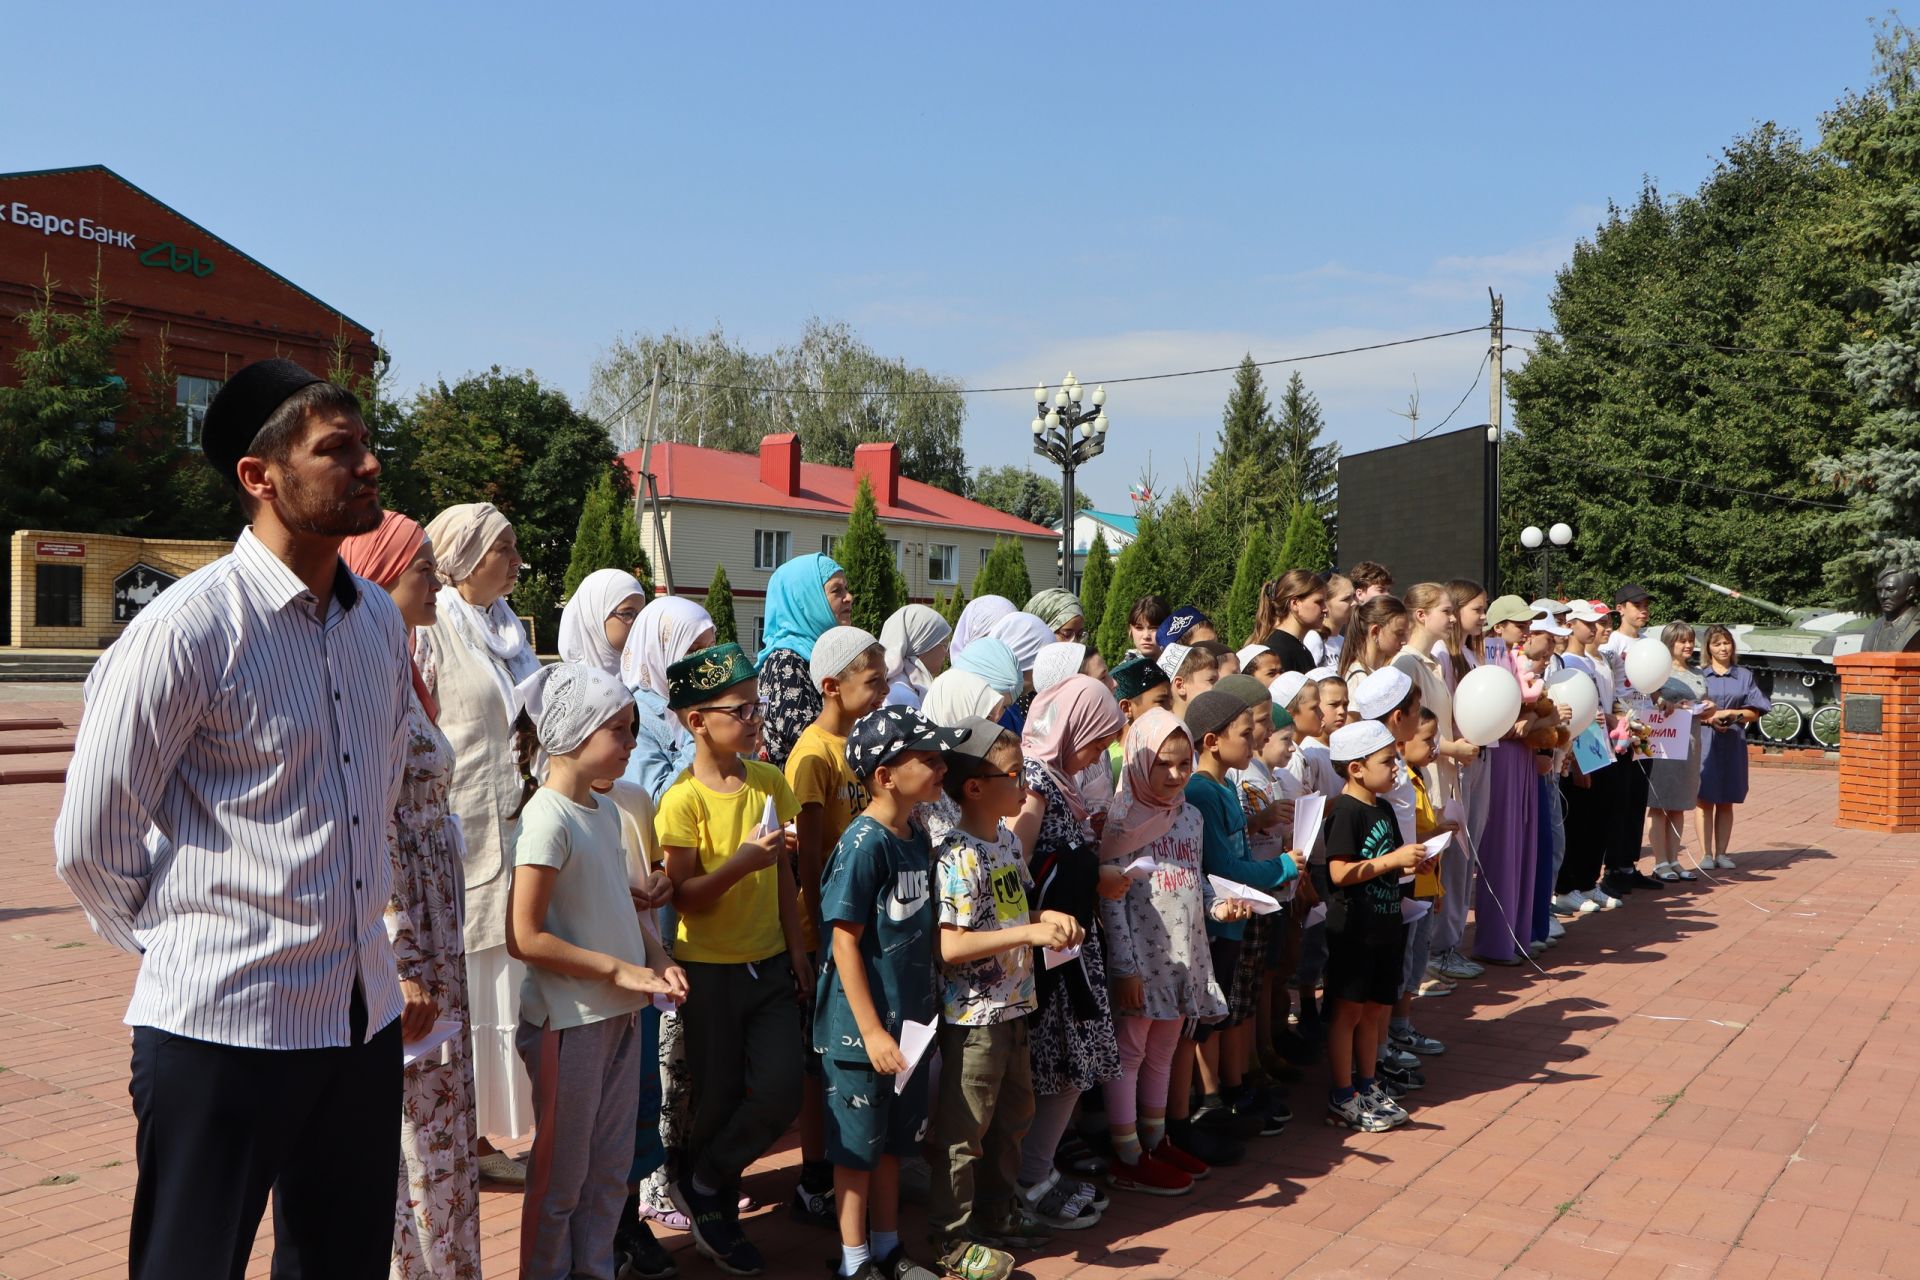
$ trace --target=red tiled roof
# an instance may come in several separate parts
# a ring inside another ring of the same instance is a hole
[[[662,499],[700,502],[847,516],[858,490],[854,469],[802,461],[798,492],[789,496],[763,482],[760,455],[730,452],[679,443],[654,444],[651,462]],[[1058,531],[1021,520],[991,507],[901,475],[898,481],[898,505],[888,505],[877,491],[878,515],[882,520],[935,524],[1016,536],[1059,538]],[[641,453],[637,449],[621,456],[630,476],[637,476]]]

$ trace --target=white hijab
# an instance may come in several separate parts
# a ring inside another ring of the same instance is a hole
[[[977,674],[964,670],[950,669],[933,680],[928,688],[921,710],[922,716],[942,727],[954,727],[970,717],[996,719],[1008,700]]]
[[[559,629],[558,652],[562,661],[583,663],[618,675],[621,656],[606,639],[605,620],[630,596],[646,597],[646,589],[632,573],[616,569],[601,569],[588,574],[578,585],[563,610]]]
[[[964,607],[952,638],[951,655],[956,658],[975,640],[990,634],[995,624],[1017,610],[1013,602],[1001,596],[989,594],[976,598]]]
[[[1041,647],[1033,666],[1033,683],[1036,694],[1043,692],[1071,676],[1079,673],[1087,655],[1087,646],[1080,642],[1055,642]]]
[[[643,608],[630,631],[619,661],[620,675],[630,690],[648,689],[665,699],[668,695],[667,667],[691,651],[694,641],[715,623],[701,604],[684,597],[667,596],[655,599]]]
[[[446,584],[437,595],[438,609],[462,640],[479,655],[486,658],[511,722],[518,714],[514,686],[540,668],[524,627],[503,596],[483,609],[467,602],[454,585],[466,579],[510,523],[491,503],[468,503],[446,508],[427,527],[428,540],[434,544],[439,578]]]
[[[921,656],[952,636],[952,628],[938,612],[923,604],[909,604],[896,611],[884,622],[879,639],[885,650],[889,684],[905,684],[923,695],[933,675],[920,660]]]

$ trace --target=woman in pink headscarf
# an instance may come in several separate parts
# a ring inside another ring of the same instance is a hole
[[[1035,698],[1024,728],[1022,780],[1028,800],[1012,827],[1028,854],[1032,879],[1038,890],[1033,909],[1062,911],[1075,917],[1087,932],[1079,957],[1053,968],[1041,967],[1037,983],[1040,1006],[1029,1030],[1036,1110],[1024,1147],[1020,1177],[1027,1211],[1057,1229],[1070,1230],[1090,1226],[1098,1217],[1096,1189],[1089,1183],[1062,1177],[1054,1167],[1055,1155],[1081,1094],[1119,1075],[1119,1055],[1108,1003],[1102,945],[1097,930],[1098,898],[1123,896],[1128,882],[1116,867],[1102,872],[1088,804],[1073,777],[1100,759],[1126,726],[1112,692],[1092,677],[1074,674]]]
[[[388,832],[394,881],[385,919],[404,995],[403,1035],[408,1041],[424,1038],[438,1019],[468,1025],[469,1012],[462,926],[462,851],[459,830],[449,817],[448,788],[454,750],[435,722],[439,711],[416,666],[401,786]],[[460,1033],[406,1068],[403,1077],[400,1166],[391,1273],[393,1277],[449,1279],[480,1274],[481,1261],[474,1073],[470,1040]],[[346,539],[339,552],[350,570],[389,592],[410,630],[430,627],[437,617],[435,552],[418,522],[389,511],[375,531]]]
[[[1224,921],[1247,916],[1247,904],[1216,900],[1202,870],[1201,815],[1185,800],[1185,786],[1193,771],[1193,741],[1184,724],[1168,710],[1154,709],[1139,717],[1124,740],[1127,786],[1110,811],[1100,846],[1102,868],[1120,868],[1129,881],[1125,896],[1099,902],[1121,1073],[1105,1084],[1106,1111],[1116,1162],[1110,1174],[1116,1187],[1158,1194],[1183,1194],[1209,1166],[1166,1138],[1167,1103],[1173,1060],[1187,1018],[1218,1018],[1229,1011],[1225,994],[1212,969],[1206,931],[1207,914]]]

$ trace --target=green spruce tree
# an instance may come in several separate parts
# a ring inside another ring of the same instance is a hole
[[[999,595],[1012,601],[1017,608],[1023,606],[1033,593],[1023,548],[1018,538],[998,538],[986,561],[976,576],[973,586],[974,599],[987,595]]]
[[[716,643],[739,643],[731,585],[724,564],[719,564],[716,569],[703,605],[713,622]]]
[[[869,482],[862,476],[845,532],[837,544],[835,559],[843,568],[854,599],[852,625],[877,635],[886,619],[905,602],[904,586],[877,512],[877,506]]]
[[[652,595],[651,571],[639,535],[628,496],[623,494],[612,469],[607,470],[594,482],[581,511],[564,580],[564,594],[570,598],[586,575],[605,567],[633,572]]]
[[[1130,646],[1128,619],[1134,602],[1142,596],[1161,590],[1156,577],[1161,530],[1158,520],[1149,514],[1139,518],[1138,536],[1119,554],[1098,629],[1098,647],[1109,664],[1118,662]]]
[[[516,615],[532,619],[534,630],[534,646],[539,653],[556,653],[560,602],[551,579],[542,571],[529,567],[521,576],[510,597],[510,605]]]
[[[1319,573],[1327,571],[1331,565],[1332,550],[1325,526],[1312,502],[1304,502],[1295,506],[1289,519],[1286,532],[1274,561],[1273,578],[1297,568]]]
[[[1846,551],[1828,564],[1829,578],[1835,586],[1860,601],[1870,598],[1875,577],[1890,569],[1920,571],[1920,264],[1907,264],[1886,281],[1881,291],[1890,321],[1873,341],[1846,347],[1846,371],[1870,411],[1849,452],[1820,460],[1818,471],[1851,499],[1849,509],[1831,521],[1846,534]]]
[[[1105,605],[1113,574],[1112,557],[1105,538],[1103,528],[1097,527],[1089,547],[1078,594],[1083,607],[1090,644],[1095,643],[1092,638],[1103,620]]]
[[[1324,524],[1331,524],[1336,511],[1339,447],[1338,443],[1320,444],[1324,421],[1317,398],[1305,388],[1302,376],[1296,371],[1290,375],[1282,396],[1273,431],[1274,457],[1279,505],[1271,510],[1277,524],[1298,503],[1312,503]]]
[[[1263,524],[1257,523],[1252,526],[1240,555],[1229,597],[1225,621],[1225,634],[1236,647],[1250,642],[1261,591],[1273,561],[1274,553],[1272,543]]]
[[[951,626],[957,626],[959,618],[965,607],[967,598],[963,588],[956,585],[950,594],[936,593],[932,606]]]

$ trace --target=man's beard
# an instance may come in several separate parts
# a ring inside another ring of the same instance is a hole
[[[283,494],[274,506],[280,521],[292,531],[320,537],[346,537],[370,532],[379,527],[385,513],[376,502],[369,511],[353,501],[324,501],[316,499],[290,470],[284,477]]]

